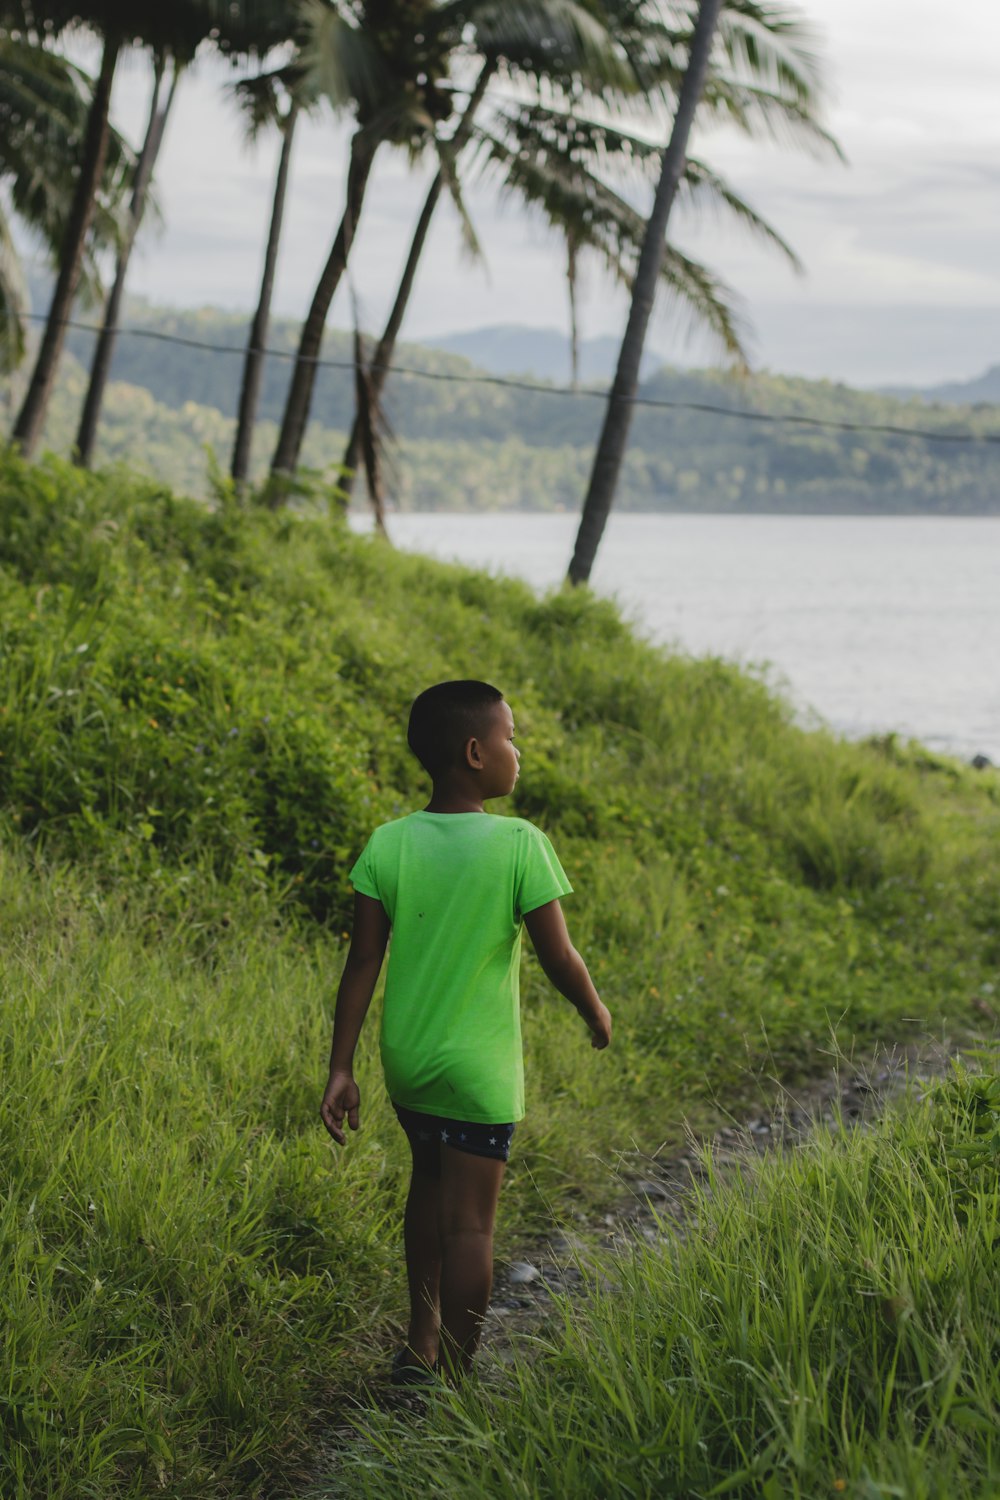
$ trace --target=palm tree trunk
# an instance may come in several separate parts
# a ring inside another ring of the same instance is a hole
[[[578,308],[578,243],[572,235],[568,235],[566,244],[567,254],[567,276],[570,322],[570,348],[571,386],[574,391],[578,389],[579,381],[579,331]]]
[[[50,398],[79,279],[85,245],[103,172],[109,136],[109,108],[115,68],[120,47],[118,39],[107,38],[104,43],[101,65],[89,113],[77,181],[68,219],[58,275],[44,331],[27,393],[11,435],[25,457],[31,457],[39,441]]]
[[[369,497],[374,515],[376,531],[385,541],[389,541],[385,521],[385,497],[383,480],[381,431],[383,419],[377,395],[373,389],[372,369],[364,362],[363,345],[355,301],[354,347],[355,402],[357,414],[355,422],[359,445],[363,458]]]
[[[376,401],[384,385],[415,278],[418,265],[433,215],[444,184],[443,172],[439,171],[431,184],[418,221],[395,300],[382,336],[368,366],[368,383]],[[350,496],[357,470],[360,448],[360,419],[356,414],[342,461],[343,472],[338,483],[346,496]]]
[[[360,142],[357,134],[353,140],[347,183],[347,203],[343,217],[303,326],[279,436],[271,467],[272,476],[292,475],[298,463],[308,417],[327,314],[347,262],[374,156],[374,147]],[[285,497],[279,484],[272,487],[270,504],[279,506]]]
[[[587,583],[610,510],[628,437],[644,343],[663,260],[669,216],[685,164],[689,136],[706,77],[715,28],[723,0],[700,0],[698,15],[690,43],[688,65],[682,83],[669,143],[664,153],[658,186],[643,242],[633,287],[630,311],[582,514],[568,576],[572,584]]]
[[[135,175],[130,211],[124,240],[118,254],[115,279],[105,309],[102,325],[92,360],[89,383],[76,438],[74,460],[80,467],[89,468],[92,461],[104,392],[110,372],[118,330],[118,324],[130,257],[144,212],[147,195],[180,75],[181,68],[174,59],[170,85],[165,99],[161,99],[163,81],[169,57],[165,49],[157,55],[149,120]]]
[[[251,447],[263,375],[265,346],[267,338],[277,259],[283,220],[294,132],[300,105],[292,98],[282,124],[282,145],[275,184],[271,217],[258,304],[252,324],[246,351],[231,469],[232,478],[239,485],[245,484],[248,475]]]
[[[396,341],[401,328],[432,219],[444,185],[444,172],[439,170],[430,187],[419,217],[394,303],[379,343],[368,366],[368,384],[376,404],[382,391],[392,363]],[[482,67],[461,119],[449,143],[452,153],[457,154],[467,142],[477,110],[496,66],[494,60],[487,60]],[[350,496],[356,475],[360,449],[360,428],[356,415],[342,461],[343,473],[339,482],[346,496]]]

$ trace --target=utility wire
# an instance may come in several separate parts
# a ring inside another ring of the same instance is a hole
[[[1000,445],[1000,433],[977,433],[965,431],[938,431],[895,424],[853,421],[800,414],[765,413],[689,400],[675,400],[637,395],[628,399],[631,405],[654,409],[685,410],[772,425],[789,424],[856,433],[877,433],[949,443],[980,443]],[[439,382],[491,386],[565,398],[588,397],[605,400],[610,388],[557,386],[485,373],[461,374],[392,365],[370,367],[398,375]],[[114,330],[117,335],[151,340],[209,352],[246,356],[247,345],[224,345],[152,329],[122,326]],[[318,368],[354,369],[353,361],[316,356],[306,359]],[[251,351],[264,356],[292,361],[299,358],[294,351],[260,347]],[[98,333],[102,330],[97,325],[66,319],[62,326],[78,331]],[[32,321],[46,321],[45,314],[25,314]]]

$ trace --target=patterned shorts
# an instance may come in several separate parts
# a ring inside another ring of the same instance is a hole
[[[395,1104],[395,1112],[410,1142],[416,1167],[427,1175],[440,1176],[440,1146],[445,1145],[466,1153],[503,1161],[508,1161],[514,1123],[488,1124],[455,1120],[451,1118],[417,1112]]]

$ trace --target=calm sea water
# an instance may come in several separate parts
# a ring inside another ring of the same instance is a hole
[[[1000,519],[643,515],[612,515],[591,582],[599,592],[612,596],[646,633],[691,655],[720,655],[765,672],[793,701],[804,721],[817,717],[849,738],[889,730],[964,757],[983,752],[1000,765]],[[524,514],[455,515],[438,513],[391,516],[390,533],[397,546],[523,578],[541,590],[556,586],[565,575],[577,525],[575,516]]]

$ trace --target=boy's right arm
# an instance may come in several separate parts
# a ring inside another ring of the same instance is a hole
[[[338,1144],[345,1144],[343,1124],[345,1113],[351,1130],[358,1130],[360,1094],[353,1072],[354,1053],[380,971],[390,930],[389,919],[380,902],[359,892],[355,894],[352,940],[338,991],[331,1050],[329,1079],[320,1107],[321,1118],[329,1133]]]
[[[574,1005],[592,1033],[592,1046],[599,1050],[610,1045],[612,1026],[610,1013],[601,1001],[583,959],[572,945],[559,900],[555,899],[525,914],[524,921],[544,972],[556,989]]]

